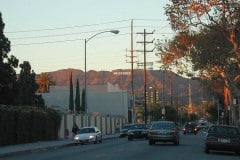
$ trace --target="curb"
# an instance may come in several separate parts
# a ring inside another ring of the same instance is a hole
[[[44,151],[57,149],[71,146],[73,146],[76,144],[72,141],[69,141],[69,143],[62,144],[56,145],[45,147],[30,149],[23,150],[21,151],[17,151],[6,153],[4,153],[0,154],[0,158],[4,158],[18,155],[22,155],[28,153],[34,153]],[[115,136],[108,137],[102,138],[106,140],[109,139],[114,139],[120,137],[117,135],[113,135]]]
[[[20,151],[16,151],[7,153],[0,154],[0,158],[4,158],[18,155],[22,155],[28,153],[34,153],[44,151],[50,150],[57,149],[65,147],[72,146],[75,144],[73,143],[69,143],[67,144],[57,145],[53,146],[38,148],[32,149],[28,149]]]

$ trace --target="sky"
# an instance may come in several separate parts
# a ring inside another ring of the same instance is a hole
[[[147,34],[146,39],[148,42],[165,39],[168,39],[173,36],[173,32],[170,27],[169,22],[164,14],[164,7],[170,0],[123,0],[119,1],[111,0],[0,0],[0,10],[5,25],[4,34],[11,42],[11,51],[8,55],[13,55],[18,58],[20,63],[24,61],[29,61],[34,72],[38,74],[44,72],[48,72],[71,68],[84,71],[85,65],[84,57],[85,53],[84,40],[94,36],[86,44],[86,67],[87,71],[91,70],[102,71],[111,71],[117,69],[131,69],[131,21],[133,21],[133,50],[143,50],[143,43],[144,38],[143,34],[144,30],[148,33],[154,34]],[[152,62],[154,66],[148,66],[148,68],[159,69],[159,64],[156,62],[160,59],[155,56],[156,51],[147,53],[146,58],[146,62]],[[139,69],[143,67],[137,64],[143,63],[143,52],[134,51],[134,69]],[[120,30],[119,34],[115,34],[107,32],[95,36],[98,33],[112,30]],[[152,50],[154,47],[154,43],[149,43],[146,47],[147,50]],[[19,73],[19,69],[15,70]]]

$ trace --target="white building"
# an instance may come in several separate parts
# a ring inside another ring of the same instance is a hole
[[[90,114],[92,113],[104,115],[111,115],[122,116],[126,118],[128,118],[129,97],[128,96],[127,92],[122,90],[117,87],[110,84],[106,84],[108,85],[93,85],[87,86],[87,103],[88,113]],[[61,111],[66,112],[68,111],[69,102],[70,88],[69,86],[53,86],[51,87],[50,88],[50,93],[43,93],[42,95],[45,101],[45,104],[49,107],[54,108]],[[73,87],[74,91],[73,90],[74,100],[75,98],[75,87]],[[82,88],[80,88],[81,94],[82,92]],[[80,98],[82,98],[81,95]]]

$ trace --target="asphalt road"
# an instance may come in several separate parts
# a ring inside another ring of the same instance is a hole
[[[239,160],[240,156],[238,156],[233,153],[228,153],[212,152],[209,154],[204,154],[204,146],[203,142],[204,134],[200,133],[197,135],[190,134],[188,135],[181,135],[180,144],[178,147],[170,143],[157,143],[156,145],[150,146],[147,140],[140,140],[128,141],[127,138],[121,138],[105,140],[100,144],[89,144],[73,146],[52,150],[48,150],[39,152],[26,154],[13,157],[9,157],[4,159],[13,160],[73,160],[77,160],[81,159],[86,160],[131,160],[135,159],[140,160],[175,160],[173,159],[180,160]]]

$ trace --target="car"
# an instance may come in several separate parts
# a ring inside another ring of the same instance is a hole
[[[152,145],[156,143],[157,142],[172,142],[176,145],[179,145],[179,132],[177,127],[175,123],[176,122],[170,121],[154,121],[156,122],[152,122],[152,124],[148,132],[148,135],[149,145]]]
[[[132,125],[130,129],[129,129],[127,133],[128,138],[129,142],[130,140],[139,139],[144,139],[142,138],[147,139],[148,137],[148,130],[146,125],[144,124],[136,124]]]
[[[240,154],[240,133],[239,129],[235,126],[221,125],[214,125],[210,126],[207,132],[205,140],[205,153],[209,154],[211,150],[225,151],[229,151],[236,152],[239,156]]]
[[[192,133],[196,135],[198,132],[197,124],[193,122],[187,122],[184,126],[183,130],[183,134]]]
[[[119,136],[120,138],[127,137],[128,133],[127,133],[129,129],[132,129],[130,128],[134,125],[132,124],[125,124],[120,130]]]
[[[197,129],[200,130],[205,129],[203,128],[208,127],[209,124],[206,122],[201,122],[197,124]]]
[[[76,144],[92,143],[102,143],[102,134],[100,130],[96,127],[95,126],[91,127],[91,126],[89,127],[84,127],[79,129],[76,134],[73,138],[75,144],[78,145]]]

